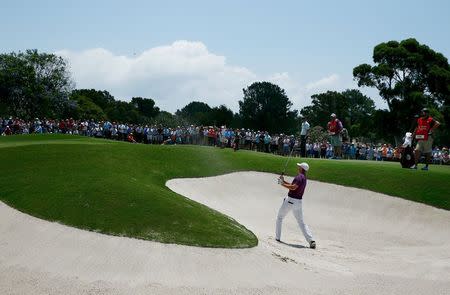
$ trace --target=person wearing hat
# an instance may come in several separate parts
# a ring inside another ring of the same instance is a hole
[[[417,165],[421,154],[425,154],[425,165],[421,170],[428,170],[428,166],[430,162],[431,158],[433,140],[432,135],[433,131],[441,124],[429,115],[429,111],[426,107],[421,110],[421,116],[417,120],[416,128],[413,133],[413,136],[417,142],[416,147],[414,151],[415,157],[415,164],[410,168],[417,169]]]
[[[279,184],[289,190],[288,195],[284,200],[278,212],[276,224],[276,241],[280,242],[282,225],[283,220],[286,215],[292,210],[294,215],[303,234],[312,249],[316,249],[316,243],[308,226],[304,222],[303,217],[302,204],[302,200],[304,192],[307,182],[306,173],[309,169],[309,165],[304,162],[300,163],[297,163],[298,169],[298,174],[293,180],[290,184],[283,179],[285,178],[281,175],[278,180]]]
[[[330,137],[330,143],[333,147],[333,150],[334,154],[333,158],[339,158],[342,156],[341,153],[342,140],[341,136],[341,132],[343,128],[342,122],[338,119],[337,120],[336,114],[333,113],[330,115],[331,119],[328,123],[327,126],[328,133]]]

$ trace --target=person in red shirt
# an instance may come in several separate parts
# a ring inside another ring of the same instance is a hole
[[[12,135],[12,131],[10,127],[8,126],[10,125],[7,125],[4,131],[4,134],[7,136]]]
[[[65,134],[66,132],[66,124],[64,120],[61,120],[58,125],[59,131],[61,133]]]
[[[127,136],[127,141],[131,143],[137,143],[132,132]]]
[[[337,118],[335,113],[331,114],[331,121],[328,122],[327,127],[328,133],[330,137],[330,143],[333,147],[333,150],[334,154],[333,158],[341,158],[342,154],[341,150],[342,142],[341,132],[343,128],[342,122],[338,119]]]
[[[414,152],[415,154],[415,165],[410,168],[417,169],[417,165],[421,154],[425,154],[425,165],[421,170],[428,170],[428,166],[430,162],[431,158],[433,140],[432,135],[433,131],[441,124],[432,118],[429,114],[429,110],[427,108],[423,108],[421,112],[421,116],[417,120],[417,124],[415,129],[413,133],[413,137],[417,142],[417,144]]]

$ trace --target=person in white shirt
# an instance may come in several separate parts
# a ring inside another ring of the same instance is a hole
[[[310,127],[310,125],[306,118],[304,117],[303,116],[302,120],[300,136],[300,141],[301,139],[300,146],[300,153],[301,157],[306,157],[306,141]]]

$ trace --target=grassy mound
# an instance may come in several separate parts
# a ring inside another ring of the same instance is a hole
[[[2,169],[0,200],[22,211],[41,218],[89,230],[115,235],[132,237],[169,243],[213,247],[251,247],[257,245],[257,238],[243,226],[226,216],[172,192],[164,184],[171,178],[213,176],[232,172],[249,170],[279,173],[287,158],[261,153],[242,151],[235,153],[231,150],[197,146],[163,146],[132,144],[81,137],[58,135],[0,137],[0,161]],[[432,166],[429,172],[402,169],[398,163],[387,163],[360,161],[308,160],[311,166],[308,178],[312,179],[367,189],[424,203],[441,208],[450,209],[450,167]],[[288,174],[295,175],[295,159],[289,166]]]

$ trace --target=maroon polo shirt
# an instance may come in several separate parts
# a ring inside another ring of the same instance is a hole
[[[288,196],[292,198],[298,199],[302,199],[306,185],[307,181],[306,177],[304,174],[300,173],[294,178],[291,184],[295,184],[298,186],[296,190],[289,190]]]

